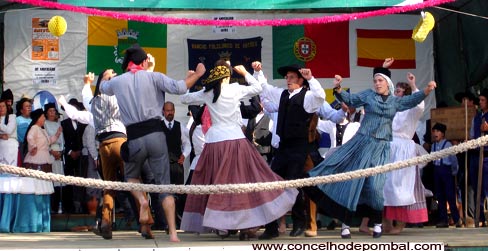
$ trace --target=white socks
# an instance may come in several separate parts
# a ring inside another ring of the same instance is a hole
[[[350,227],[347,225],[343,223],[342,222],[341,233],[342,236],[346,235],[350,235]]]
[[[374,226],[373,231],[377,233],[381,233],[382,231],[382,224],[374,224]]]

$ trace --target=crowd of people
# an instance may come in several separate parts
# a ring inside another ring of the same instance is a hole
[[[433,80],[422,90],[417,89],[414,74],[408,73],[406,82],[393,83],[389,68],[395,60],[387,58],[381,67],[373,68],[372,88],[353,94],[342,90],[343,77],[336,75],[334,81],[334,95],[342,105],[336,110],[326,102],[324,89],[309,69],[296,65],[279,67],[278,72],[286,80],[286,88],[278,88],[267,83],[261,62],[251,62],[252,74],[243,65],[231,66],[230,61],[219,60],[202,81],[203,89],[193,92],[189,91],[208,70],[200,63],[180,81],[154,71],[155,59],[135,44],[126,52],[122,66],[124,73],[119,76],[110,68],[99,73],[93,94],[90,87],[96,81],[93,72],[84,75],[82,92],[83,102],[59,97],[58,104],[49,103],[31,112],[32,100],[24,96],[16,105],[17,117],[13,113],[13,94],[8,90],[4,91],[0,100],[0,163],[59,174],[133,183],[207,185],[269,182],[321,176],[371,168],[392,162],[404,160],[427,153],[415,140],[417,126],[424,109],[423,101],[437,86]],[[425,194],[427,190],[422,183],[422,166],[413,166],[404,169],[357,179],[308,187],[246,193],[197,195],[149,194],[141,191],[121,192],[85,188],[4,174],[0,175],[3,189],[0,193],[2,216],[0,223],[0,232],[49,232],[51,213],[87,213],[91,210],[87,202],[94,199],[99,206],[94,232],[105,239],[111,239],[115,208],[118,204],[137,219],[141,236],[147,239],[154,239],[151,229],[166,229],[171,242],[179,242],[177,229],[198,233],[213,231],[223,239],[237,232],[240,240],[275,238],[286,231],[286,214],[291,211],[292,228],[289,236],[317,236],[317,212],[331,218],[330,229],[341,222],[341,238],[351,238],[350,228],[355,219],[362,218],[360,231],[378,238],[385,234],[399,234],[406,225],[428,222],[431,217]],[[433,162],[435,184],[434,195],[438,203],[438,227],[449,226],[448,208],[454,225],[459,228],[464,224],[456,205],[457,188],[454,179],[459,169],[456,157],[450,156]],[[480,113],[473,119],[472,138],[478,137],[488,130],[484,111],[488,111],[487,91],[480,94]],[[174,119],[175,104],[165,100],[165,93],[181,95],[180,102],[188,106],[190,120],[186,126]],[[432,129],[432,151],[438,151],[452,145],[445,139],[446,125],[436,123]],[[30,202],[22,210],[5,213],[19,199]],[[474,175],[478,156],[473,156],[470,169]],[[60,122],[59,104],[67,117]],[[245,81],[232,83],[234,73]],[[184,170],[185,159],[190,161],[189,173]],[[480,194],[483,199],[488,191],[483,187]],[[258,236],[256,231],[264,225],[264,232]],[[319,143],[327,142],[325,148]]]

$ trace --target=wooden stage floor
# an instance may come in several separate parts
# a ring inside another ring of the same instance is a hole
[[[90,232],[66,232],[7,234],[0,234],[0,250],[51,250],[55,249],[72,250],[87,250],[91,249],[102,250],[203,250],[252,250],[252,244],[269,243],[287,244],[292,243],[300,243],[304,244],[333,242],[334,243],[374,243],[378,242],[387,243],[393,243],[420,242],[424,243],[435,242],[440,242],[444,243],[445,250],[459,250],[468,251],[488,250],[488,228],[452,228],[440,229],[433,227],[426,227],[422,228],[408,228],[400,235],[384,235],[378,239],[359,233],[357,228],[352,228],[352,239],[346,240],[340,239],[340,229],[329,231],[324,229],[318,230],[318,236],[313,238],[301,237],[291,237],[284,235],[269,241],[262,241],[255,239],[248,241],[239,241],[236,235],[223,240],[215,234],[203,234],[199,235],[180,232],[179,236],[182,242],[178,243],[169,243],[167,234],[162,231],[154,231],[155,240],[145,240],[135,231],[114,231],[112,240],[104,240]]]

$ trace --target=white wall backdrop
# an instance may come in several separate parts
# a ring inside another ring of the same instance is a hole
[[[56,95],[64,94],[72,97],[81,98],[82,79],[86,71],[87,37],[87,19],[86,15],[54,10],[28,10],[20,12],[5,13],[5,88],[10,88],[13,92],[16,101],[24,94],[32,96],[40,90],[47,90]],[[263,38],[262,45],[262,59],[265,73],[271,78],[273,61],[272,54],[272,27],[234,27],[236,32],[226,33],[214,33],[214,26],[202,26],[168,25],[167,46],[167,76],[179,79],[184,78],[188,69],[188,56],[186,39],[200,39],[204,40],[230,38],[236,39],[260,36]],[[392,15],[351,21],[349,30],[350,34],[349,47],[351,77],[344,80],[344,87],[350,87],[353,93],[372,87],[372,69],[356,66],[356,28],[378,29],[413,29],[417,23],[420,17],[416,15]],[[60,38],[60,61],[42,62],[31,60],[32,40],[32,29],[31,22],[33,17],[42,17],[49,18],[55,15],[62,15],[68,23],[68,29],[65,35]],[[216,11],[218,12],[146,12],[138,14],[208,19],[221,16],[232,17],[237,20],[242,19],[271,19],[322,16],[327,14],[287,13],[271,14],[257,12],[253,13]],[[416,51],[417,69],[411,71],[417,76],[417,85],[421,88],[434,78],[433,45],[432,37],[430,34],[424,43],[416,43]],[[33,66],[41,64],[56,65],[57,81],[55,85],[34,85],[32,79]],[[179,104],[178,98],[172,95],[167,95],[167,99],[176,103],[176,119],[186,123],[186,107]],[[395,82],[406,79],[407,70],[392,70],[392,80]],[[435,97],[432,93],[426,101],[426,117],[430,116],[428,112],[430,108],[435,107]],[[323,88],[331,88],[332,79],[319,79]],[[270,80],[271,84],[284,87],[284,80]]]

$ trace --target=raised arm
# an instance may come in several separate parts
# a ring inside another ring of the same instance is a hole
[[[87,111],[80,111],[76,108],[68,103],[63,95],[61,95],[58,99],[58,103],[62,106],[63,106],[65,111],[67,115],[70,119],[75,120],[81,123],[88,124],[89,124],[94,127],[93,117],[92,113]]]
[[[253,77],[258,80],[262,87],[262,91],[260,95],[261,99],[266,99],[268,103],[272,103],[274,105],[270,105],[270,107],[275,106],[273,107],[278,107],[281,95],[283,93],[284,89],[273,86],[269,84],[268,83],[266,78],[262,70],[262,66],[261,62],[255,60],[252,64],[254,71]],[[269,112],[273,112],[274,111],[268,110]]]
[[[317,112],[325,101],[325,92],[318,81],[314,78],[310,69],[306,68],[299,69],[299,71],[303,77],[307,80],[310,90],[306,92],[304,100],[304,108],[306,112],[312,113]]]
[[[407,74],[407,80],[410,87],[413,93],[414,92],[418,90],[418,89],[416,85],[416,80],[415,75],[409,72]]]
[[[94,81],[94,73],[90,72],[84,76],[83,81],[84,83],[82,91],[82,98],[83,104],[87,111],[91,111],[91,106],[90,102],[93,98],[93,94],[91,89],[91,85]]]
[[[187,88],[188,89],[192,87],[198,80],[201,76],[203,76],[206,70],[204,65],[201,63],[200,62],[197,66],[195,71],[190,70],[188,73],[186,78],[185,81]]]

